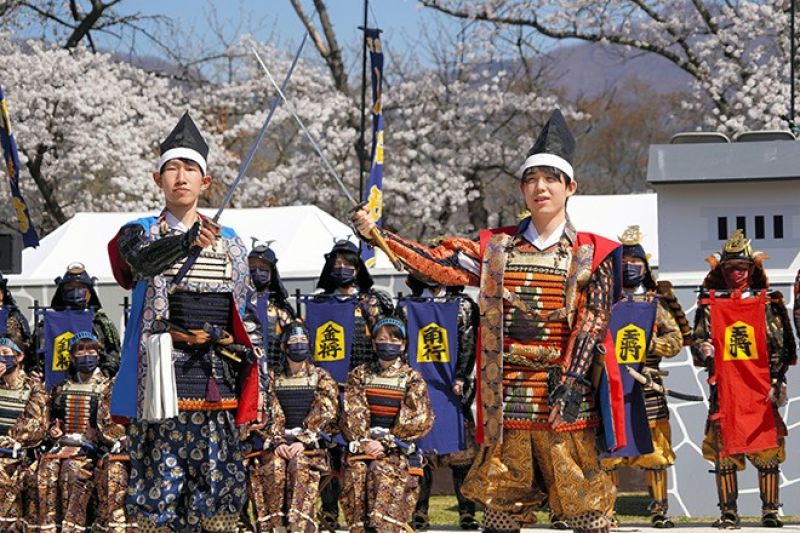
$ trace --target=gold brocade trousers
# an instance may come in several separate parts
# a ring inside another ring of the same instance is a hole
[[[506,513],[522,524],[536,524],[535,510],[547,500],[552,511],[565,519],[574,528],[605,527],[607,523],[604,513],[613,499],[613,489],[609,474],[601,469],[596,450],[595,429],[585,429],[568,432],[557,432],[550,430],[515,430],[505,429],[501,444],[482,447],[461,490],[467,498],[481,503],[489,509]],[[540,471],[545,486],[537,486],[536,470]]]

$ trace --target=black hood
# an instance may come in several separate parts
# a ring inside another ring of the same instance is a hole
[[[285,301],[288,297],[288,292],[283,283],[277,265],[278,260],[274,251],[269,247],[269,243],[265,244],[262,243],[254,244],[253,248],[247,258],[259,258],[269,263],[272,268],[272,272],[268,288],[271,296],[280,300]]]
[[[63,298],[63,289],[66,284],[72,282],[78,282],[88,287],[90,291],[90,298],[88,303],[88,307],[98,309],[102,307],[99,298],[95,289],[96,278],[89,276],[82,264],[75,263],[68,266],[67,270],[63,276],[59,277],[54,280],[57,287],[54,295],[50,303],[50,307],[57,310],[67,308]]]
[[[336,255],[340,253],[344,253],[354,257],[357,270],[356,285],[360,292],[367,292],[375,284],[364,262],[361,258],[358,246],[351,242],[346,240],[341,240],[336,242],[330,252],[324,255],[326,261],[317,284],[317,288],[321,289],[326,293],[331,293],[337,289],[338,285],[331,275]]]

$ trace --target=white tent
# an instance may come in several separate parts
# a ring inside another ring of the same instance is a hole
[[[235,229],[248,248],[252,245],[251,236],[263,240],[275,240],[271,245],[279,259],[279,267],[283,278],[315,278],[323,266],[323,254],[332,248],[334,240],[349,238],[355,241],[352,228],[315,206],[291,206],[257,209],[227,209],[220,222]],[[7,276],[12,286],[50,285],[55,278],[63,274],[67,264],[76,261],[84,263],[88,272],[102,284],[114,284],[106,246],[122,225],[129,221],[153,213],[122,213],[82,212],[75,215],[67,222],[45,237],[38,248],[23,250],[23,269],[21,274]],[[639,224],[645,236],[644,247],[654,255],[652,264],[657,265],[658,244],[656,194],[641,194],[637,195],[576,196],[569,200],[568,210],[572,220],[578,230],[591,231],[610,238],[616,238],[630,224]],[[391,275],[395,272],[385,255],[378,252],[374,275]],[[208,215],[213,215],[213,211],[201,210]]]
[[[249,249],[252,245],[251,236],[263,240],[275,240],[271,245],[279,259],[279,267],[283,278],[316,277],[323,266],[323,254],[329,251],[336,239],[349,238],[355,241],[351,228],[315,206],[292,206],[257,209],[227,209],[220,220],[222,224],[234,228]],[[39,248],[23,250],[23,269],[21,274],[8,276],[11,285],[51,285],[55,277],[63,275],[67,264],[76,261],[84,263],[88,272],[102,283],[114,283],[107,253],[107,244],[124,223],[153,213],[91,213],[83,212],[76,215],[42,240]],[[378,268],[392,268],[385,256],[378,261]],[[201,210],[210,216],[214,213]]]

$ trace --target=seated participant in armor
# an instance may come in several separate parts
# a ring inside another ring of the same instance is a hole
[[[44,425],[36,423],[46,410],[47,396],[39,379],[27,375],[22,368],[25,353],[11,338],[3,337],[0,341],[0,489],[4,496],[0,501],[0,531],[22,531],[24,522],[29,518],[26,512],[29,503],[33,503],[29,493],[30,489],[35,488],[33,476],[36,465],[32,450],[43,442],[46,435]],[[29,414],[28,418],[33,419],[33,423],[19,423],[24,411]]]
[[[70,376],[50,392],[49,411],[43,420],[54,446],[41,458],[37,473],[39,511],[37,524],[41,530],[56,529],[59,525],[56,520],[61,517],[60,531],[66,533],[86,531],[88,505],[93,493],[95,464],[103,449],[112,448],[124,436],[124,428],[111,420],[109,405],[113,381],[102,374],[98,366],[102,353],[102,348],[96,337],[90,332],[78,332],[70,340]]]
[[[292,322],[282,336],[282,355],[279,367],[270,373],[271,388],[269,408],[270,419],[264,430],[255,430],[255,442],[264,441],[251,456],[248,489],[256,511],[257,531],[286,528],[292,531],[316,531],[314,510],[319,493],[321,475],[329,470],[327,451],[320,444],[320,438],[329,439],[336,428],[338,405],[338,386],[326,371],[313,365],[310,359],[311,354],[308,330],[299,322]]]
[[[361,532],[373,528],[383,531],[403,531],[416,502],[417,483],[409,473],[409,455],[413,451],[413,443],[431,430],[434,419],[426,384],[419,373],[408,365],[404,357],[406,346],[406,333],[403,321],[393,318],[383,318],[376,323],[372,335],[377,360],[358,366],[349,373],[344,395],[344,407],[341,420],[341,428],[345,438],[350,444],[343,484],[343,507],[350,532]]]

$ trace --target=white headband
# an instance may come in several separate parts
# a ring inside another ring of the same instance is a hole
[[[526,170],[533,167],[542,166],[547,166],[556,168],[564,172],[570,179],[574,181],[574,173],[572,165],[567,161],[561,157],[553,154],[545,153],[538,153],[528,157],[520,168],[519,172],[520,178],[521,178]]]
[[[159,171],[167,161],[174,159],[187,159],[197,163],[201,168],[204,176],[206,175],[207,165],[206,161],[200,153],[193,149],[182,147],[169,149],[161,155],[158,164]]]

